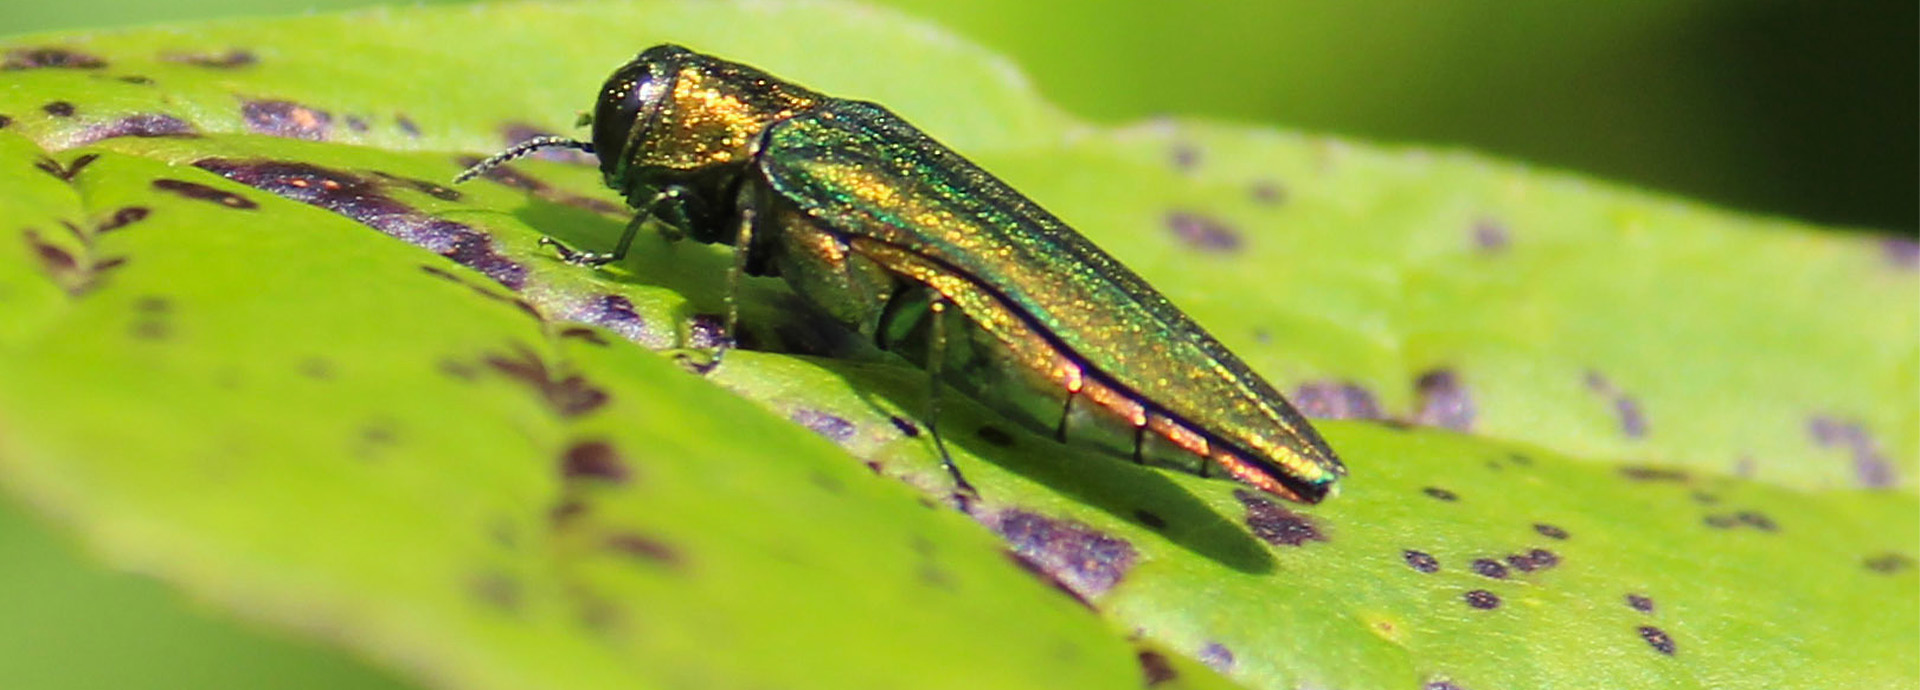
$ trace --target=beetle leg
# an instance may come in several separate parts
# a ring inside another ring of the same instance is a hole
[[[735,240],[733,245],[732,262],[728,270],[725,298],[726,316],[724,336],[720,341],[711,361],[704,369],[708,371],[718,367],[727,350],[738,340],[736,335],[739,321],[739,289],[747,268],[748,259],[751,252],[755,220],[759,212],[757,196],[748,196],[746,202],[740,205]]]
[[[562,260],[570,264],[596,267],[621,260],[628,252],[641,226],[654,216],[655,211],[663,202],[681,197],[681,190],[676,187],[669,187],[658,192],[646,202],[626,225],[613,251],[609,253],[576,250],[550,237],[542,237],[539,241],[540,245],[554,248]]]
[[[1057,426],[1055,435],[1058,442],[1065,443],[1067,439],[1067,430],[1074,400],[1078,395],[1078,391],[1069,391]]]
[[[930,384],[927,425],[941,458],[942,465],[955,481],[956,491],[964,499],[968,496],[977,498],[979,493],[962,475],[945,445],[938,425],[940,402],[943,385],[942,372],[945,361],[946,315],[949,304],[945,297],[937,292],[932,292],[928,307],[928,316],[931,320],[927,370],[930,376]]]

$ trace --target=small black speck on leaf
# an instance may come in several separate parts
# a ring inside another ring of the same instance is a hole
[[[1505,579],[1508,575],[1507,568],[1496,560],[1483,558],[1474,560],[1470,565],[1471,569],[1477,574],[1485,577],[1497,579]]]
[[[890,421],[896,429],[906,437],[918,437],[920,433],[920,427],[909,419],[896,415],[890,417]]]
[[[172,193],[186,198],[216,203],[229,208],[240,210],[253,210],[258,208],[258,204],[242,196],[203,184],[181,180],[167,179],[155,179],[151,184],[154,188]]]
[[[1498,608],[1501,604],[1501,599],[1495,594],[1486,590],[1475,589],[1467,592],[1463,595],[1464,601],[1470,606],[1477,609],[1488,610]]]
[[[1643,625],[1638,627],[1639,634],[1652,648],[1661,653],[1670,656],[1676,654],[1676,646],[1674,640],[1663,630],[1655,626]]]
[[[1625,601],[1629,607],[1641,613],[1652,614],[1655,609],[1655,602],[1650,598],[1640,594],[1630,593],[1625,596]]]
[[[1891,551],[1863,558],[1863,564],[1868,570],[1885,575],[1890,575],[1915,568],[1915,561],[1912,557]]]
[[[119,229],[133,223],[146,219],[150,214],[150,209],[139,206],[128,206],[117,209],[109,218],[96,225],[96,233],[104,233]]]
[[[599,480],[614,483],[624,483],[631,477],[631,471],[623,457],[610,443],[600,440],[588,440],[574,443],[563,452],[561,466],[561,476],[571,479],[582,478]]]
[[[1458,500],[1458,495],[1447,489],[1436,487],[1427,487],[1422,490],[1424,494],[1435,499],[1448,502],[1453,502]]]
[[[0,61],[0,70],[10,71],[32,69],[99,69],[108,65],[105,61],[97,57],[66,48],[52,47],[18,48],[7,52],[4,61]]]
[[[1569,534],[1563,529],[1554,525],[1545,523],[1536,523],[1533,527],[1537,533],[1550,538],[1560,540],[1564,540],[1569,538]]]
[[[1407,550],[1403,552],[1403,557],[1408,566],[1422,573],[1434,573],[1440,569],[1440,564],[1435,557],[1425,552],[1416,550]]]
[[[1146,685],[1150,687],[1174,680],[1177,675],[1168,661],[1164,656],[1156,652],[1148,650],[1140,650],[1138,654],[1138,659],[1142,669]]]
[[[213,69],[233,69],[255,65],[259,58],[252,52],[239,49],[231,49],[223,53],[191,53],[169,54],[162,57],[166,61]]]
[[[681,564],[682,558],[678,550],[665,542],[650,536],[634,533],[622,533],[608,537],[605,543],[607,547],[617,552],[656,564],[668,566],[677,566]]]

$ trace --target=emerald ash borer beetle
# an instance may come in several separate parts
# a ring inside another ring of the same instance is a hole
[[[623,258],[640,227],[653,219],[699,242],[732,245],[727,324],[732,333],[740,274],[778,276],[819,310],[928,369],[934,390],[928,424],[942,458],[961,491],[973,492],[949,458],[934,421],[943,380],[1058,438],[1102,438],[1115,452],[1207,477],[1217,469],[1248,485],[1294,501],[1314,503],[1328,496],[1346,469],[1314,428],[1275,389],[1142,279],[1037,204],[879,105],[824,96],[748,66],[662,44],[641,53],[607,79],[591,117],[591,142],[552,137],[531,139],[473,166],[458,177],[461,182],[540,148],[561,147],[596,153],[605,182],[638,211],[610,253],[585,252],[548,241],[568,263],[597,266]]]

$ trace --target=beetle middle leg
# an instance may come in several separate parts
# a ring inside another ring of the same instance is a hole
[[[964,500],[969,497],[977,498],[980,494],[964,477],[951,457],[939,430],[940,399],[943,388],[942,374],[946,357],[946,316],[950,304],[943,295],[930,290],[927,318],[931,319],[927,368],[930,380],[927,426],[941,458],[942,465],[954,480],[957,494]]]

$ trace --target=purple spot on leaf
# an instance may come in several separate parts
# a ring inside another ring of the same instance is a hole
[[[1234,495],[1246,510],[1244,521],[1254,536],[1274,546],[1299,547],[1310,541],[1329,541],[1308,516],[1294,512],[1250,491],[1236,488]]]
[[[1363,419],[1376,420],[1384,417],[1373,394],[1357,384],[1342,382],[1309,382],[1298,387],[1292,400],[1301,413],[1308,417],[1318,419]]]
[[[265,135],[316,141],[325,141],[331,132],[332,116],[327,112],[288,101],[278,100],[250,101],[243,104],[242,115],[250,131]]]
[[[1416,423],[1462,431],[1471,429],[1475,414],[1475,408],[1470,395],[1453,370],[1441,367],[1422,374],[1416,381],[1416,391],[1420,401]]]
[[[1242,240],[1238,232],[1218,220],[1192,212],[1174,211],[1166,217],[1167,226],[1177,239],[1190,248],[1209,253],[1230,253],[1241,249]]]
[[[1004,539],[1016,555],[1083,599],[1098,597],[1119,582],[1135,562],[1137,555],[1130,543],[1076,522],[1052,518],[1021,510],[1006,510],[987,519],[989,526]]]

